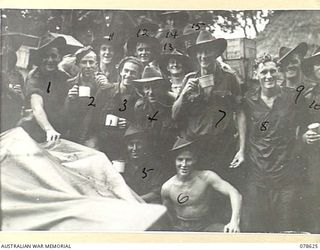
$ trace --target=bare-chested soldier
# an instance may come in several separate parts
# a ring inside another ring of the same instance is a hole
[[[197,158],[195,148],[192,142],[189,142],[184,139],[179,138],[173,147],[172,151],[177,151],[175,162],[177,174],[168,180],[162,187],[161,194],[163,203],[167,208],[174,229],[181,231],[194,231],[227,232],[233,233],[240,232],[239,226],[242,197],[240,193],[230,184],[222,179],[214,172],[207,170],[200,171],[196,170]],[[225,226],[218,223],[214,223],[213,217],[210,213],[209,205],[210,193],[212,191],[211,187],[225,195],[229,196],[231,203],[232,213],[230,222]]]

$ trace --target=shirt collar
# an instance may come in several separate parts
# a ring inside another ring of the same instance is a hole
[[[249,94],[249,99],[253,100],[254,101],[259,101],[257,100],[261,99],[261,86],[259,86],[250,96]],[[277,98],[282,96],[283,94],[283,87],[279,86],[280,87],[280,91],[277,95]]]

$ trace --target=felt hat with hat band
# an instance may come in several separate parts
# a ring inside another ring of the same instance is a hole
[[[201,49],[206,48],[217,51],[217,57],[221,55],[225,50],[227,47],[227,42],[226,40],[222,38],[216,39],[209,31],[205,30],[201,30],[198,36],[195,44],[187,48],[187,52],[190,56],[194,56],[196,52],[200,50]]]
[[[125,139],[128,139],[134,137],[140,137],[144,138],[146,135],[146,130],[144,129],[140,126],[136,124],[131,124],[127,129],[124,134]]]
[[[315,75],[314,74],[314,70],[313,66],[316,65],[320,65],[320,47],[318,47],[313,54],[313,55],[303,60],[301,65],[302,71],[306,77],[307,77],[316,81],[320,81],[320,79],[316,79]]]
[[[58,49],[61,56],[62,58],[66,53],[67,55],[67,45],[66,41],[64,37],[56,37],[50,36],[48,33],[48,35],[41,37],[40,40],[39,47],[35,50],[30,50],[31,56],[31,60],[35,65],[39,66],[39,65],[41,62],[41,58],[43,53],[49,49],[52,48],[56,48]]]
[[[142,36],[136,37],[136,36],[129,38],[129,40],[127,42],[127,46],[128,54],[130,55],[134,55],[136,51],[136,47],[138,43],[145,43],[150,44],[153,49],[155,54],[159,54],[161,50],[161,47],[160,42],[157,38],[143,35]]]
[[[302,58],[305,56],[308,50],[308,45],[304,42],[301,43],[296,46],[297,47],[290,49],[292,48],[284,47],[284,46],[280,48],[279,53],[279,57],[278,62],[279,64],[283,64],[289,59],[292,54],[297,54]]]
[[[182,137],[178,137],[171,150],[171,151],[175,151],[185,148],[189,147],[194,144],[194,142],[186,139]]]
[[[142,78],[141,79],[133,80],[133,82],[136,86],[138,85],[142,85],[146,83],[151,84],[159,84],[164,87],[169,87],[169,83],[163,77],[160,71],[156,67],[152,66],[146,66],[142,74]]]
[[[159,66],[162,72],[165,72],[166,74],[170,73],[167,71],[167,67],[170,59],[173,58],[180,62],[183,66],[185,73],[189,73],[191,71],[192,67],[191,60],[189,56],[184,54],[178,50],[174,49],[171,53],[162,54],[159,59],[158,62],[159,62]]]

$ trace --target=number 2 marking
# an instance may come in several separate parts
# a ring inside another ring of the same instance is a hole
[[[215,127],[217,128],[218,124],[225,118],[226,114],[226,112],[222,110],[219,110],[219,112],[223,113],[223,115],[221,119],[216,123]]]
[[[88,105],[88,106],[92,106],[96,107],[96,104],[94,104],[94,97],[92,96],[88,98],[92,99],[92,100]]]

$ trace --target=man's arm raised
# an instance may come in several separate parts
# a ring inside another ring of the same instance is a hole
[[[224,232],[235,233],[240,232],[239,226],[240,220],[241,207],[242,201],[242,197],[241,195],[232,185],[221,178],[215,173],[211,171],[205,171],[207,176],[207,180],[210,185],[216,190],[220,192],[225,195],[229,196],[231,202],[232,212],[231,218],[229,223],[225,226],[224,231]]]

